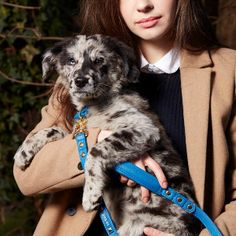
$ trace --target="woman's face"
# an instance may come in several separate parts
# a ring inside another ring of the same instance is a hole
[[[170,30],[174,22],[174,18],[176,10],[176,0],[120,0],[120,11],[122,16],[124,20],[131,32],[132,32],[142,40],[153,41],[163,40],[166,35]]]

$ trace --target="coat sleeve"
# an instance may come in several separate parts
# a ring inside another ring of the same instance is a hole
[[[47,193],[59,191],[65,189],[82,186],[84,181],[83,172],[79,167],[79,157],[77,151],[76,141],[73,139],[72,134],[69,134],[62,139],[47,144],[37,153],[29,166],[23,171],[14,164],[13,173],[17,184],[21,192],[25,195],[33,195],[41,193]],[[28,136],[28,137],[42,129],[56,125],[65,128],[64,122],[60,116],[60,106],[54,98],[56,96],[51,96],[48,105],[43,108],[41,112],[42,119],[34,129]],[[88,145],[89,147],[96,143],[98,132],[99,134],[99,129],[93,128],[95,129],[89,130]]]

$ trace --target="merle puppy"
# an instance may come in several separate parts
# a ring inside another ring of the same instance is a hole
[[[194,197],[193,188],[188,174],[167,136],[157,117],[149,111],[148,103],[133,91],[128,89],[128,85],[138,81],[139,71],[135,62],[135,57],[132,50],[124,44],[116,39],[107,36],[95,35],[88,37],[79,34],[73,38],[63,41],[45,53],[43,61],[43,78],[47,78],[52,70],[56,70],[63,79],[64,86],[68,89],[72,103],[78,111],[86,104],[89,108],[87,128],[95,127],[114,131],[111,135],[92,147],[87,158],[85,174],[85,183],[83,197],[83,206],[86,211],[90,211],[98,207],[102,195],[118,228],[120,236],[141,236],[145,226],[151,226],[160,230],[171,233],[177,236],[192,235],[197,235],[197,230],[195,218],[167,200],[152,193],[150,202],[144,204],[140,199],[140,187],[131,188],[114,183],[109,177],[112,169],[116,164],[127,161],[132,161],[143,154],[148,152],[161,166],[168,180],[170,186],[192,200]],[[47,143],[64,137],[67,132],[55,126],[40,131],[25,141],[15,155],[15,163],[23,169],[29,165],[35,154]]]

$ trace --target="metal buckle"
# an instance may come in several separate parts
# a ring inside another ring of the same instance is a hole
[[[88,134],[87,123],[87,119],[84,117],[80,117],[77,121],[76,125],[75,123],[75,128],[74,137],[78,134],[83,133],[84,133],[84,134],[87,138]]]

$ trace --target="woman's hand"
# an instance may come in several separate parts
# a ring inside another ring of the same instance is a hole
[[[142,169],[146,171],[146,169],[147,167],[151,169],[155,175],[159,182],[162,188],[167,188],[168,185],[167,180],[160,166],[157,162],[153,160],[153,158],[146,154],[145,154],[138,160],[134,162],[133,163]],[[150,191],[142,186],[141,187],[141,198],[144,203],[147,203],[150,199]],[[120,179],[120,181],[128,186],[132,187],[136,185],[137,184],[133,181],[127,178],[128,177],[121,176]],[[107,130],[102,130],[99,135],[98,138],[98,142],[102,141],[104,139],[110,135],[111,135],[112,132]]]
[[[150,236],[173,236],[175,235],[171,234],[159,231],[159,230],[149,227],[146,227],[145,229],[144,227],[144,231],[145,235]]]
[[[134,162],[133,163],[140,168],[146,171],[146,169],[147,167],[151,169],[155,175],[159,182],[162,188],[167,188],[168,185],[167,180],[159,164],[151,157],[147,154],[146,154],[142,156],[141,155],[140,159]],[[147,203],[150,199],[150,191],[144,187],[142,185],[141,187],[141,198],[144,203]],[[128,186],[132,187],[136,185],[137,184],[133,181],[123,176],[121,176],[120,180],[122,183],[126,183]]]

